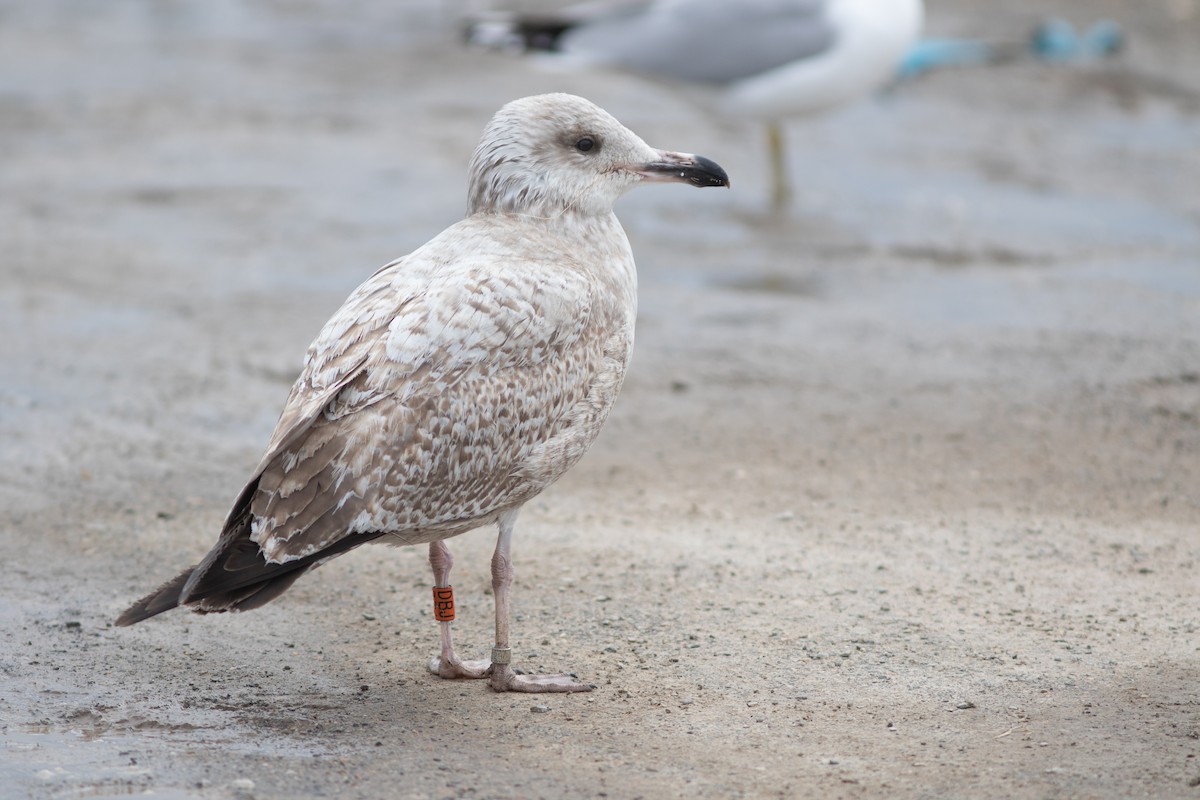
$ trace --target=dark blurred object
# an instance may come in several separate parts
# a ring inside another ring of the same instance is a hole
[[[772,183],[771,204],[776,211],[784,209],[792,195],[782,125],[786,120],[824,113],[859,100],[892,83],[899,65],[918,38],[925,15],[921,0],[626,0],[598,0],[564,9],[560,15],[526,16],[501,12],[465,21],[464,37],[469,44],[518,53],[550,52],[563,64],[621,70],[670,84],[702,87],[723,113],[742,119],[762,121],[766,130]]]

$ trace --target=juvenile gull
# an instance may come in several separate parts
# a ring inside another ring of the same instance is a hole
[[[306,571],[363,543],[428,544],[435,587],[448,587],[452,558],[443,540],[493,522],[500,528],[492,565],[497,633],[491,661],[465,662],[454,653],[449,620],[440,621],[441,651],[429,667],[442,678],[488,677],[495,691],[582,691],[591,688],[567,675],[518,675],[510,665],[511,536],[519,509],[579,460],[597,435],[617,396],[632,352],[637,283],[632,253],[612,206],[625,191],[642,182],[681,182],[699,186],[728,186],[726,172],[705,157],[653,149],[602,109],[579,97],[551,93],[506,104],[489,122],[469,164],[468,216],[414,252],[383,267],[353,292],[313,341],[261,462],[231,509],[215,546],[199,563],[132,606],[116,620],[123,627],[184,604],[201,613],[255,609],[278,596]]]
[[[720,91],[720,109],[735,115],[760,120],[766,124],[772,176],[772,204],[783,208],[790,196],[781,125],[783,119],[825,111],[864,97],[892,79],[920,31],[923,15],[922,0],[612,0],[572,6],[558,15],[519,17],[500,15],[468,22],[467,39],[483,45],[554,52],[570,63],[620,68],[652,78],[715,87]]]

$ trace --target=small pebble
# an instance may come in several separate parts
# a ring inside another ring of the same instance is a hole
[[[549,706],[543,705],[535,705],[530,708],[531,713],[547,713],[551,710]]]
[[[233,781],[229,784],[231,788],[241,790],[249,791],[255,789],[255,784],[253,780],[246,778],[241,778]]]
[[[963,710],[975,708],[977,706],[972,702],[968,701],[964,701],[957,704],[955,709]]]

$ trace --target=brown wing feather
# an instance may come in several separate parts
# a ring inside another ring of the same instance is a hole
[[[273,562],[316,554],[346,535],[381,529],[413,543],[462,532],[531,497],[560,475],[566,464],[548,476],[528,467],[538,448],[576,423],[571,410],[583,403],[605,361],[605,336],[584,335],[614,322],[595,313],[593,287],[578,276],[561,272],[551,277],[532,272],[522,279],[469,274],[408,301],[368,355],[364,366],[302,431],[265,461],[251,511],[255,521],[251,536]],[[629,344],[625,341],[619,367],[623,370]],[[580,436],[590,442],[594,429]]]
[[[200,564],[188,569],[131,606],[116,621],[117,626],[127,626],[182,605],[189,605],[201,613],[248,610],[262,605],[281,594],[301,575],[320,561],[347,551],[381,536],[382,532],[363,534],[341,540],[323,553],[281,564],[268,562],[259,547],[249,537],[249,516],[247,503],[256,484],[250,484],[234,506],[234,524],[226,528],[217,544]]]
[[[572,253],[550,253],[543,260],[515,259],[497,228],[504,221],[468,219],[413,254],[381,269],[352,294],[314,340],[260,465],[232,508],[216,545],[202,561],[130,608],[117,622],[124,626],[185,603],[202,612],[254,608],[277,596],[303,572],[329,558],[386,534],[403,541],[426,541],[464,532],[531,498],[580,458],[601,426],[622,379],[632,343],[632,299],[599,285],[586,269],[570,269]],[[473,244],[450,259],[443,252],[445,236],[467,237]]]

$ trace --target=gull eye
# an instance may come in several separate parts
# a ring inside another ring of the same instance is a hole
[[[593,150],[598,145],[592,137],[584,136],[575,143],[575,148],[581,152],[588,152]]]

